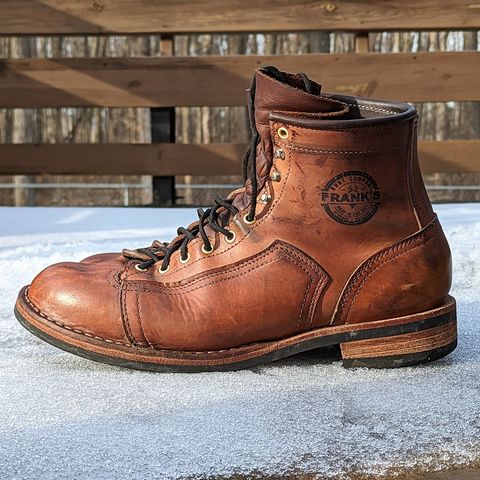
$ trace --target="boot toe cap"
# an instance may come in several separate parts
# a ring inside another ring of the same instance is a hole
[[[107,273],[104,268],[96,269],[94,263],[61,263],[50,266],[37,275],[28,289],[28,299],[44,318],[53,322],[57,325],[72,331],[108,340],[119,341],[126,341],[120,309],[119,289],[109,277],[111,270]]]

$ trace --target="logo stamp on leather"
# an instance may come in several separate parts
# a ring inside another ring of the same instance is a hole
[[[378,187],[374,179],[366,173],[361,171],[349,171],[340,174],[331,179],[322,191],[322,205],[329,216],[336,221],[345,225],[359,225],[364,223],[373,217],[381,203],[381,191]]]

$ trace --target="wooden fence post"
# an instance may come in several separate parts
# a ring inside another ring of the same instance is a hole
[[[151,139],[152,143],[175,143],[175,108],[167,107],[169,108],[151,108],[150,112],[151,120]],[[176,197],[175,180],[175,176],[152,176],[152,192],[153,196],[152,203],[153,207],[170,206],[175,204]],[[162,36],[160,43],[161,52],[162,56],[174,56],[174,39],[173,35]]]
[[[368,53],[369,51],[369,33],[367,32],[360,32],[356,34],[355,39],[355,52],[358,53]]]

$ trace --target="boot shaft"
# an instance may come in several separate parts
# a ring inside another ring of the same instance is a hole
[[[270,129],[275,145],[273,156],[278,159],[289,158],[292,163],[291,180],[298,185],[290,194],[297,195],[305,202],[300,209],[312,218],[329,216],[328,228],[342,239],[355,238],[360,241],[364,240],[368,231],[377,230],[376,241],[381,243],[383,234],[385,242],[410,235],[431,222],[434,216],[429,199],[426,194],[418,163],[416,144],[416,110],[407,105],[368,101],[368,114],[376,110],[379,116],[366,118],[363,114],[363,100],[355,99],[355,107],[341,119],[329,120],[310,118],[299,113],[294,117],[287,113],[271,112],[270,117]],[[344,101],[352,105],[353,99],[342,97]]]
[[[268,70],[256,72],[254,101],[256,127],[261,137],[257,159],[257,170],[259,181],[263,183],[268,177],[274,154],[280,159],[289,149],[294,163],[302,163],[302,169],[311,163],[310,179],[305,179],[304,187],[317,189],[319,183],[324,182],[320,204],[333,219],[350,226],[359,225],[369,220],[381,205],[385,205],[384,214],[397,223],[412,223],[420,228],[433,220],[433,212],[423,182],[417,158],[417,119],[416,110],[408,104],[389,102],[339,95],[321,94],[321,86],[309,80],[311,94],[300,88],[300,77],[280,71],[281,81],[268,75]],[[274,141],[279,147],[275,153],[272,146]],[[397,212],[390,216],[392,207]],[[331,176],[330,171],[338,174]]]
[[[269,118],[274,147],[272,168],[286,179],[285,202],[277,205],[273,218],[277,228],[277,234],[309,255],[329,273],[330,283],[324,294],[321,312],[317,312],[314,324],[321,325],[328,321],[335,323],[358,322],[402,315],[437,306],[448,293],[451,281],[451,262],[449,248],[426,193],[418,162],[417,149],[417,114],[411,105],[335,95],[327,97],[347,105],[350,110],[340,118],[327,119],[300,112],[271,112]],[[384,264],[374,260],[377,255],[386,259]],[[355,291],[355,299],[348,298],[348,290]],[[380,285],[383,290],[381,297],[376,294]],[[276,190],[271,197],[280,196]]]

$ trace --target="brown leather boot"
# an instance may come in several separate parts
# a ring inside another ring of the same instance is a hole
[[[155,241],[151,247],[89,257],[79,263],[60,263],[47,268],[20,292],[16,306],[17,319],[32,333],[58,347],[93,360],[137,369],[190,371],[227,370],[250,367],[318,347],[339,344],[345,366],[392,367],[417,364],[445,356],[457,346],[455,300],[448,294],[451,282],[451,257],[447,241],[427,197],[419,168],[416,147],[417,112],[411,105],[320,93],[321,87],[302,74],[292,75],[267,66],[256,72],[249,94],[252,140],[244,159],[245,186],[224,200],[217,198],[212,209],[198,211],[199,221],[178,230],[178,236],[168,244]]]

